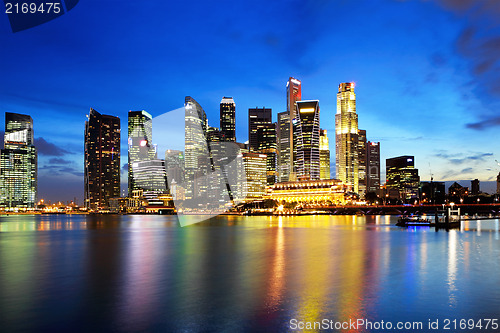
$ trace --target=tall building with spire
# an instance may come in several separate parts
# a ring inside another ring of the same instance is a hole
[[[152,140],[152,117],[147,111],[141,110],[143,111],[129,111],[128,116],[128,191],[130,198],[132,195],[132,191],[139,189],[136,183],[136,178],[141,176],[133,174],[137,171],[137,162],[149,161],[157,158],[156,146],[153,145]],[[134,166],[136,167],[136,171],[134,171]]]
[[[92,210],[108,209],[109,205],[109,199],[120,196],[120,118],[108,115],[103,115],[91,108],[85,126],[85,143],[84,180],[85,184],[84,195],[85,208]]]
[[[296,174],[299,180],[320,180],[320,153],[319,149],[320,143],[320,114],[319,101],[315,100],[308,100],[306,101],[296,101],[296,107],[297,111],[293,127],[294,135],[294,147]]]
[[[224,136],[226,142],[227,141],[236,142],[235,127],[235,103],[232,97],[223,97],[220,103],[220,130]]]
[[[297,138],[294,139],[294,132],[293,123],[297,116],[297,101],[301,101],[302,97],[301,90],[301,81],[296,79],[290,76],[286,84],[287,111],[289,115],[290,127],[289,133],[290,137],[289,141],[290,147],[289,172],[289,180],[295,180],[297,172],[296,167],[296,149],[293,145]]]
[[[0,153],[0,207],[7,209],[30,209],[34,208],[37,197],[37,151],[34,145],[33,120],[31,116],[27,115],[5,112],[5,125],[4,146]]]
[[[339,84],[337,96],[337,112],[335,116],[336,146],[336,166],[337,178],[345,184],[350,185],[353,192],[358,192],[359,177],[358,148],[358,116],[356,113],[356,95],[354,91],[355,85],[352,81],[349,83],[343,83]]]
[[[320,180],[327,180],[331,179],[330,170],[330,157],[329,140],[327,134],[327,129],[320,129],[320,144],[319,148],[320,152]]]

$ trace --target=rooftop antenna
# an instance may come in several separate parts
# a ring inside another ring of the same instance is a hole
[[[433,180],[433,174],[432,174],[430,162],[429,163],[429,170],[431,183]],[[500,166],[500,163],[499,164]]]

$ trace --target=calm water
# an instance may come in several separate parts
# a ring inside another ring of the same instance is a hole
[[[173,216],[8,216],[0,217],[0,331],[94,332],[99,331],[229,332],[248,331],[291,331],[290,320],[307,321],[365,319],[373,321],[420,321],[427,325],[429,320],[462,319],[500,318],[500,245],[498,220],[465,223],[463,230],[437,232],[428,228],[401,229],[394,226],[396,217],[317,216],[299,217],[219,217],[204,223],[181,228]]]

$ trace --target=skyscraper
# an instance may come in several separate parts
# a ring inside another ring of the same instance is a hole
[[[297,176],[299,180],[320,180],[320,154],[319,150],[320,142],[320,114],[319,101],[315,100],[309,100],[296,102],[297,113],[293,123],[294,139],[294,154],[296,154],[295,160]]]
[[[290,147],[289,173],[289,180],[295,179],[296,175],[295,164],[296,156],[294,155],[296,150],[294,146],[294,133],[293,122],[297,115],[296,103],[302,99],[301,90],[301,81],[296,79],[290,76],[286,84],[287,104],[287,111],[289,115],[290,127],[289,131],[290,137],[289,141]]]
[[[290,166],[290,115],[288,111],[278,113],[277,134],[278,163],[278,167],[279,181],[284,182],[289,180]]]
[[[358,173],[359,177],[358,184],[358,190],[359,194],[363,196],[366,194],[367,184],[367,174],[366,170],[367,166],[367,161],[366,159],[367,155],[366,151],[367,149],[367,145],[366,130],[359,129],[358,132]]]
[[[198,197],[206,193],[208,185],[203,181],[210,170],[210,161],[208,145],[208,123],[206,114],[202,107],[191,97],[187,96],[185,99],[185,167],[186,197],[188,199]]]
[[[346,184],[351,186],[353,192],[358,192],[359,173],[358,154],[357,143],[358,145],[358,117],[356,113],[356,96],[354,90],[355,85],[352,83],[343,83],[339,84],[337,96],[337,112],[335,116],[336,144],[336,166],[337,178]]]
[[[4,147],[0,153],[0,207],[8,209],[27,209],[34,208],[37,197],[37,151],[34,145],[33,119],[28,115],[5,112],[5,124]]]
[[[366,147],[366,182],[367,180],[366,187],[367,188],[366,192],[371,192],[378,193],[380,186],[380,142],[372,142],[368,141]]]
[[[259,148],[259,142],[258,129],[264,127],[262,126],[267,126],[272,123],[272,109],[266,108],[261,108],[255,107],[257,108],[250,108],[248,111],[249,117],[248,121],[249,133],[249,146],[251,151],[257,151]]]
[[[272,109],[267,108],[249,108],[249,147],[251,152],[257,152],[267,154],[267,184],[271,185],[275,183],[277,179],[277,145],[276,124],[272,122]]]
[[[152,117],[147,111],[141,110],[143,111],[129,111],[128,116],[128,191],[130,198],[132,195],[132,191],[139,189],[135,182],[134,167],[133,169],[134,163],[156,159],[157,158],[156,147],[152,142]]]
[[[220,103],[220,129],[224,136],[226,141],[230,141],[234,142],[236,141],[235,130],[235,103],[232,97],[223,97]]]
[[[88,119],[85,124],[85,186],[85,208],[92,210],[106,209],[109,205],[109,198],[120,197],[120,118],[107,115],[102,115],[91,107]]]
[[[179,184],[184,182],[185,167],[184,158],[184,152],[177,150],[169,150],[171,149],[165,151],[165,167],[167,171],[167,175],[169,182],[175,181],[178,185]]]
[[[405,155],[388,159],[386,159],[386,173],[387,181],[386,183],[387,189],[394,189],[398,190],[400,199],[407,200],[418,198],[418,193],[420,181],[418,170],[414,166],[414,157]]]
[[[331,179],[330,170],[330,159],[329,140],[327,134],[327,130],[320,129],[320,145],[319,150],[320,148],[320,179],[322,180],[326,180]]]
[[[242,153],[243,163],[246,180],[247,181],[243,183],[245,187],[244,190],[246,199],[252,200],[257,199],[261,199],[265,193],[266,185],[266,167],[267,155],[264,154],[252,153],[251,152],[247,153]]]

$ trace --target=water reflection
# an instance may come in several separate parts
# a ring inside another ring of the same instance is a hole
[[[465,222],[461,231],[435,232],[427,228],[395,228],[396,217],[382,216],[220,217],[181,229],[174,216],[44,216],[0,217],[0,324],[4,330],[53,331],[68,330],[85,332],[107,330],[130,331],[228,331],[249,330],[266,331],[289,330],[290,319],[315,322],[326,318],[339,321],[362,318],[373,320],[420,320],[426,323],[429,318],[461,317],[474,318],[498,315],[493,309],[500,309],[500,295],[495,291],[500,281],[498,221]]]

